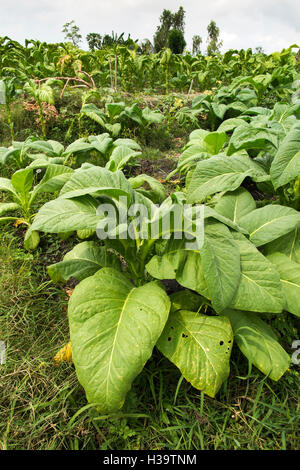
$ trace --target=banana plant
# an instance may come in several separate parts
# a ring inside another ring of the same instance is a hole
[[[300,214],[294,209],[271,204],[259,209],[250,193],[244,188],[235,189],[235,183],[211,205],[194,205],[194,186],[188,186],[187,193],[177,192],[162,200],[161,191],[155,187],[138,191],[142,181],[127,180],[121,171],[111,172],[103,168],[86,168],[75,172],[61,190],[58,198],[45,204],[38,212],[30,230],[51,233],[59,233],[77,230],[91,230],[98,233],[94,240],[80,243],[59,262],[49,267],[49,274],[54,281],[65,281],[73,277],[80,281],[70,299],[68,311],[73,358],[78,378],[84,388],[89,402],[97,406],[100,412],[106,414],[121,408],[134,379],[141,371],[155,346],[175,365],[193,386],[214,397],[229,374],[231,348],[234,341],[251,363],[273,380],[279,380],[289,367],[290,358],[277,340],[276,333],[267,321],[270,314],[275,315],[285,310],[300,317],[298,294],[300,286],[300,249],[299,238]],[[176,294],[168,296],[162,282],[167,279],[175,279],[182,287]],[[154,204],[151,190],[156,192],[160,205]],[[252,174],[258,176],[256,168],[252,167]]]

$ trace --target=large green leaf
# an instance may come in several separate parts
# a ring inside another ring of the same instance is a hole
[[[29,158],[33,160],[28,167],[33,168],[46,168],[51,165],[53,164],[58,165],[62,165],[64,162],[64,158],[60,157],[49,157],[44,154],[28,154]]]
[[[86,194],[102,193],[112,196],[110,197],[126,196],[130,199],[132,191],[131,187],[122,172],[118,171],[112,172],[107,169],[93,166],[93,167],[75,172],[61,190],[60,195],[66,198],[71,198]]]
[[[118,136],[121,130],[121,125],[120,123],[116,123],[114,124],[107,124],[105,125],[105,129],[109,131],[113,138],[114,138]]]
[[[141,110],[136,102],[132,106],[128,107],[126,107],[124,111],[120,114],[120,118],[122,119],[127,118],[131,119],[139,125],[143,127],[145,123],[142,110]]]
[[[113,142],[113,139],[106,133],[105,133],[95,136],[89,136],[88,139],[91,144],[92,144],[93,148],[103,155],[107,153],[111,146]]]
[[[33,183],[33,169],[31,168],[25,168],[27,169],[23,169],[19,170],[12,175],[11,182],[15,190],[24,202],[28,197],[29,193]]]
[[[1,216],[6,213],[9,212],[17,210],[21,208],[19,204],[13,203],[0,203],[0,216]]]
[[[219,192],[226,191],[232,191],[238,188],[242,183],[246,177],[250,177],[255,181],[264,181],[269,178],[261,166],[253,161],[247,156],[236,155],[229,157],[217,156],[198,162],[187,187],[187,203],[200,203],[209,195]]]
[[[272,163],[270,171],[273,184],[276,189],[292,180],[300,174],[300,124],[298,121],[283,140],[280,145]]]
[[[26,250],[30,251],[36,249],[40,242],[40,237],[38,232],[36,231],[28,230],[24,239],[24,246]]]
[[[105,168],[113,172],[118,170],[122,170],[129,161],[134,160],[142,155],[141,152],[137,152],[126,146],[117,146],[113,151],[107,163]]]
[[[211,317],[184,310],[180,310],[171,313],[162,335],[157,344],[158,349],[172,362],[179,368],[183,376],[196,388],[203,391],[213,398],[222,384],[229,374],[229,361],[233,339],[232,329],[230,323],[226,317]]]
[[[210,109],[211,107],[211,109],[212,114],[216,114],[214,115],[221,120],[223,120],[227,110],[227,106],[225,104],[219,103],[212,103]]]
[[[230,306],[235,309],[246,310],[258,312],[269,312],[278,313],[282,311],[284,307],[284,299],[281,288],[279,274],[270,262],[258,251],[254,245],[247,240],[235,239],[236,243],[240,251],[241,263],[241,274],[239,286],[233,299]]]
[[[202,267],[200,251],[186,249],[186,240],[176,240],[172,239],[167,242],[162,255],[157,255],[153,256],[146,266],[146,268],[150,275],[157,279],[176,279],[182,286],[193,290],[207,298],[210,298]]]
[[[106,125],[107,118],[104,112],[99,109],[95,104],[89,103],[90,104],[85,104],[81,109],[81,114],[82,114],[88,117],[99,124],[103,127],[107,126]]]
[[[183,290],[177,291],[169,295],[171,302],[171,312],[175,312],[179,310],[187,310],[195,312],[201,307],[203,301],[202,297],[195,293],[190,290]]]
[[[240,261],[240,255],[239,248],[236,242],[232,237],[229,230],[226,226],[219,223],[206,223],[205,228],[204,244],[200,250],[202,267],[212,305],[216,312],[220,313],[231,304],[233,298],[239,286],[241,274]]]
[[[128,138],[119,138],[114,141],[114,146],[125,146],[132,149],[132,150],[141,151],[142,149],[140,145],[132,139]]]
[[[290,362],[289,356],[277,341],[277,338],[272,329],[254,313],[250,312],[229,310],[223,313],[230,319],[234,334],[234,338],[237,344],[250,363],[256,366],[259,370],[272,379],[276,381],[285,373],[289,366]]]
[[[72,199],[67,199],[59,198],[49,202],[42,206],[35,218],[30,230],[37,230],[52,233],[63,233],[77,230],[96,229],[98,224],[102,219],[102,217],[97,211],[99,204],[95,199],[88,195],[83,196]]]
[[[189,142],[194,141],[202,141],[204,137],[210,133],[209,131],[202,129],[197,129],[193,131],[192,131],[190,135],[189,136]]]
[[[221,198],[214,207],[215,210],[221,214],[234,222],[238,224],[241,217],[256,209],[256,205],[255,201],[250,193],[246,189],[242,188],[238,188],[237,190],[227,193],[221,197]]]
[[[164,117],[159,111],[155,111],[151,110],[147,107],[143,109],[142,114],[143,119],[150,124],[152,123],[156,123],[159,124],[163,121]]]
[[[34,141],[28,144],[28,148],[32,149],[45,154],[51,157],[55,157],[59,156],[63,153],[64,149],[63,145],[60,143],[56,141],[50,140],[46,141]]]
[[[1,178],[0,176],[0,191],[8,191],[16,196],[17,196],[17,194],[16,190],[13,186],[8,178]]]
[[[49,275],[54,282],[66,281],[73,277],[79,281],[94,274],[103,267],[111,267],[120,270],[121,266],[120,261],[114,253],[108,251],[105,246],[100,246],[96,243],[92,241],[86,241],[77,245],[69,252],[64,256],[63,261],[52,265],[48,266],[47,270]]]
[[[80,138],[75,141],[68,146],[63,154],[64,157],[68,157],[70,155],[83,154],[88,153],[93,150],[94,147],[93,144],[85,142],[84,138]]]
[[[113,412],[121,408],[133,381],[140,372],[151,355],[154,347],[166,323],[170,307],[170,301],[165,292],[155,280],[141,287],[135,288],[123,274],[111,268],[103,268],[93,276],[85,279],[76,287],[71,297],[68,310],[73,357],[74,362],[79,381],[85,389],[88,401],[92,403],[97,403],[101,413]]]
[[[19,148],[11,147],[8,148],[4,147],[0,147],[0,163],[4,164],[6,163],[10,156],[15,156],[19,154],[20,150]]]
[[[146,267],[149,273],[154,277],[160,279],[175,279],[184,287],[194,290],[205,297],[212,300],[212,305],[217,312],[220,312],[230,305],[238,287],[240,278],[240,255],[238,247],[231,235],[229,230],[226,226],[216,222],[206,222],[205,226],[204,245],[199,249],[195,249],[190,247],[186,240],[170,240],[163,244],[159,253],[150,260]]]
[[[257,246],[261,246],[274,240],[294,230],[300,223],[300,213],[293,209],[285,206],[269,204],[261,208],[256,209],[244,216],[239,220],[239,224],[247,230],[250,236],[250,240]]]
[[[197,162],[210,158],[211,158],[211,154],[206,151],[204,146],[194,145],[190,145],[192,146],[187,147],[184,151],[179,158],[176,168],[169,174],[167,178],[168,180],[178,172],[185,173],[196,166]]]
[[[297,262],[292,261],[285,255],[281,253],[275,253],[267,257],[274,265],[279,273],[283,291],[286,300],[285,309],[291,313],[300,316],[300,266]]]
[[[264,128],[254,127],[245,123],[235,128],[229,143],[228,155],[231,155],[239,150],[244,149],[257,149],[262,148],[263,150],[266,146],[266,143],[270,143],[276,148],[278,144],[278,138],[276,133],[270,129]]]
[[[296,262],[300,264],[300,228],[296,227],[294,230],[283,236],[263,246],[265,255],[267,255],[278,252],[285,254],[289,259]]]
[[[231,219],[223,215],[219,212],[217,211],[213,208],[209,206],[205,205],[204,208],[204,218],[207,219],[212,219],[221,222],[234,230],[244,234],[248,235],[248,231],[236,223]],[[229,210],[228,213],[229,215]]]
[[[225,132],[211,132],[203,138],[203,142],[205,146],[205,151],[210,153],[212,155],[217,155],[221,150],[226,142],[227,142],[228,138]]]
[[[245,121],[243,119],[239,118],[229,118],[222,122],[220,126],[218,128],[218,132],[230,132],[240,125],[244,125],[245,123]]]
[[[68,180],[71,176],[74,171],[70,168],[66,166],[62,165],[56,165],[50,164],[47,168],[44,176],[40,183],[34,188],[31,198],[33,199],[40,193],[44,192],[48,192],[53,193],[51,192],[59,191]]]
[[[159,203],[163,202],[166,197],[166,192],[164,187],[162,183],[161,183],[155,178],[145,174],[142,174],[135,177],[129,178],[128,180],[132,188],[135,189],[142,194],[149,198],[155,203]],[[149,190],[143,185],[149,186],[150,188]]]
[[[108,112],[109,116],[111,120],[117,116],[123,111],[125,107],[125,103],[123,102],[119,102],[117,103],[106,103],[105,107]]]

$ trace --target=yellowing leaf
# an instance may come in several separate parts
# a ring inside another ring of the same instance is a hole
[[[58,364],[62,362],[73,362],[72,356],[72,352],[71,341],[64,346],[64,347],[60,349],[54,357],[54,361]]]
[[[17,219],[14,223],[13,225],[16,227],[17,227],[22,224],[24,224],[28,225],[28,222],[24,219],[20,218],[22,219]]]

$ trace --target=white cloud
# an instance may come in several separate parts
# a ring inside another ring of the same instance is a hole
[[[7,35],[13,39],[23,42],[26,37],[51,42],[59,42],[64,39],[61,30],[64,23],[73,19],[80,28],[83,38],[90,32],[109,33],[113,30],[119,34],[124,31],[126,36],[130,32],[132,37],[142,39],[147,37],[152,40],[154,33],[159,22],[159,17],[164,7],[176,11],[181,4],[186,11],[186,38],[190,48],[193,34],[200,34],[203,38],[203,50],[206,46],[207,26],[211,19],[215,20],[220,29],[224,50],[232,47],[236,49],[261,46],[268,52],[281,49],[295,43],[300,42],[300,36],[297,30],[300,23],[300,11],[297,0],[219,0],[201,1],[183,0],[179,1],[169,0],[113,0],[63,0],[12,0],[8,2],[0,0],[1,36]]]

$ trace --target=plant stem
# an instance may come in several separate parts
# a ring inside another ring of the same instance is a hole
[[[14,136],[13,123],[11,113],[10,104],[8,103],[6,103],[6,107],[7,119],[10,131],[11,140],[12,144],[14,140]]]

